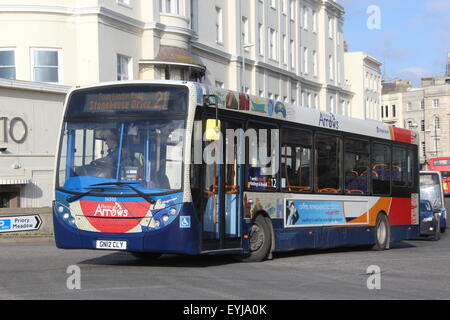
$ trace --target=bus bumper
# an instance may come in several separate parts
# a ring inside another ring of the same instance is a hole
[[[169,253],[192,254],[199,254],[201,250],[200,239],[200,225],[194,210],[191,204],[185,203],[175,221],[169,225],[158,230],[138,233],[123,233],[119,234],[109,233],[101,233],[79,230],[74,226],[68,223],[56,212],[55,205],[53,211],[53,219],[56,247],[63,249],[88,249],[97,250],[97,240],[127,241],[126,251],[135,252],[154,252]],[[190,217],[190,225],[188,226],[181,224],[180,217]]]

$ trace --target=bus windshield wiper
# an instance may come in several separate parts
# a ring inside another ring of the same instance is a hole
[[[86,187],[92,189],[88,191],[80,194],[75,195],[71,197],[67,198],[68,203],[71,203],[76,201],[86,196],[90,195],[95,194],[95,191],[104,191],[108,188],[93,188],[91,187],[101,186],[99,185],[90,185],[92,186]],[[107,186],[106,184],[103,186]]]
[[[104,183],[92,185],[93,186],[118,186],[125,186],[132,190],[137,194],[148,202],[153,205],[154,204],[157,202],[148,195],[142,192],[130,184],[140,184],[140,182],[111,182],[109,183]]]
[[[93,194],[93,193],[92,189],[91,191],[83,192],[85,193],[80,194],[67,198],[67,202],[70,203],[74,202],[82,198],[91,194]]]

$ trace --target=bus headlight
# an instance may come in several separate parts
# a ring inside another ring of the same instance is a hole
[[[160,229],[169,225],[174,221],[175,221],[177,217],[181,210],[182,205],[178,203],[178,205],[169,206],[169,207],[157,210],[152,210],[152,218],[148,226],[150,229],[150,231],[156,230]]]
[[[70,208],[60,203],[56,202],[54,208],[55,212],[59,214],[65,222],[71,225],[75,225],[75,218],[72,216]]]

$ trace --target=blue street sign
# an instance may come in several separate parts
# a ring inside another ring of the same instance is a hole
[[[0,231],[7,231],[11,229],[11,220],[9,219],[0,219]]]

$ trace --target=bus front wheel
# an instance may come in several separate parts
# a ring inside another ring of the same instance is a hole
[[[375,243],[372,248],[373,250],[380,251],[384,250],[389,249],[389,245],[390,233],[389,223],[386,215],[384,214],[379,214],[376,225],[375,234]]]
[[[155,260],[159,258],[162,254],[161,253],[149,252],[131,252],[132,255],[137,258],[143,260]]]
[[[241,261],[246,262],[259,262],[265,260],[269,254],[271,245],[271,232],[270,228],[265,219],[262,215],[258,215],[253,221],[250,229],[249,238],[249,245],[250,253],[240,258]]]

